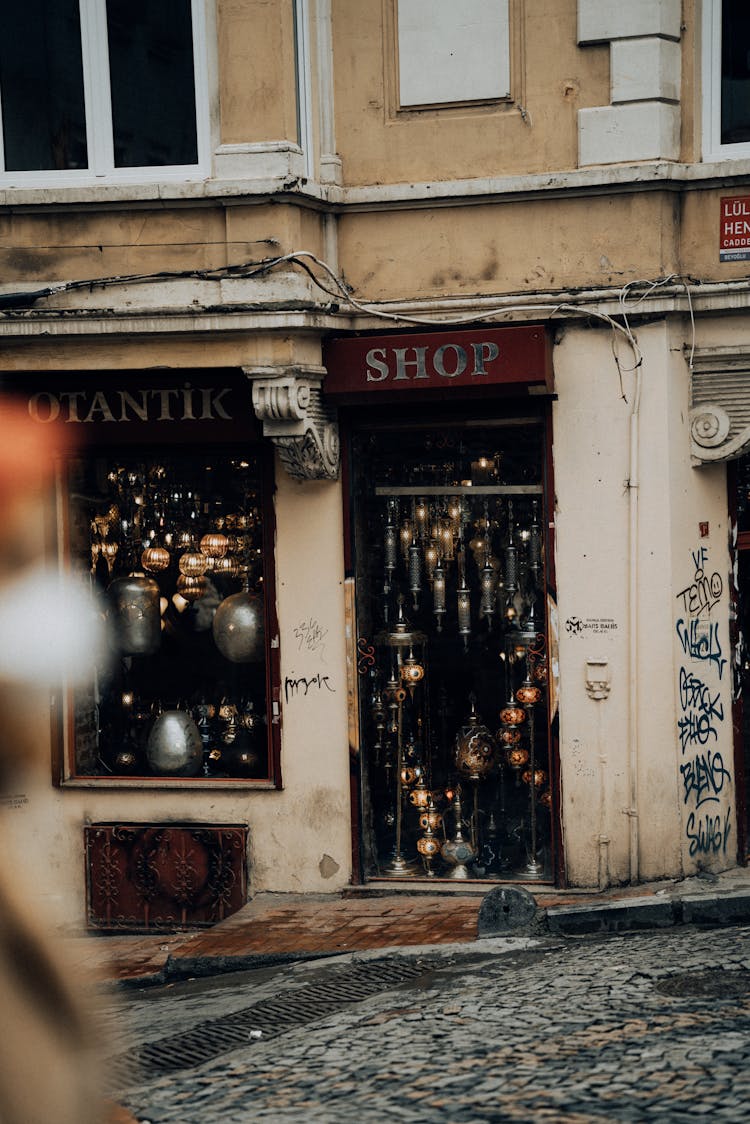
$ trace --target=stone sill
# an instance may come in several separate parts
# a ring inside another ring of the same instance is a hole
[[[738,180],[750,180],[750,159],[697,163],[659,161],[605,165],[563,171],[430,182],[340,186],[322,183],[291,174],[257,178],[214,178],[192,181],[164,181],[160,183],[75,184],[50,187],[0,187],[0,208],[21,209],[60,209],[93,206],[121,208],[185,205],[209,205],[218,201],[257,202],[280,195],[307,205],[328,207],[338,210],[441,205],[532,197],[536,195],[563,194],[581,195],[661,189],[692,190],[736,185]]]

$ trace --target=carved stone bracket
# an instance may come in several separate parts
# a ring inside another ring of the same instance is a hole
[[[323,402],[321,386],[326,368],[296,366],[243,367],[245,375],[252,381],[252,397],[255,413],[263,425],[263,434],[274,442],[286,471],[295,479],[338,479],[340,450],[338,427],[335,410]]]
[[[729,347],[719,347],[695,352],[691,384],[691,401],[690,424],[691,452],[694,463],[711,463],[735,459],[750,450],[750,355],[747,350]]]

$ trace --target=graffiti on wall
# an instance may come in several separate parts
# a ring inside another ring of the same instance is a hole
[[[284,678],[284,700],[287,704],[294,700],[311,699],[316,696],[336,692],[331,680],[331,675],[318,670],[301,676],[293,670]],[[314,615],[300,621],[293,629],[294,647],[298,653],[303,653],[312,659],[314,663],[326,664],[326,642],[328,631]]]
[[[702,546],[691,552],[693,571],[692,579],[676,596],[678,607],[676,630],[683,656],[679,671],[677,728],[681,755],[680,772],[682,801],[686,812],[685,829],[689,855],[694,858],[727,854],[731,825],[731,808],[725,803],[731,794],[732,777],[722,752],[720,735],[729,714],[723,695],[726,683],[724,676],[727,659],[722,649],[718,621],[711,618],[711,613],[721,602],[725,590],[722,576],[710,567],[707,548]]]

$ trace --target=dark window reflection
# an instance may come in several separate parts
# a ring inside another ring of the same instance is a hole
[[[157,4],[141,0],[107,0],[107,11],[115,167],[190,165],[198,162],[195,110],[194,72],[190,0],[162,0]]]
[[[2,4],[2,35],[0,39],[0,84],[6,169],[10,171],[71,169],[86,168],[88,164],[84,105],[80,23],[78,0],[55,0],[54,4],[39,0],[27,0],[22,4]]]

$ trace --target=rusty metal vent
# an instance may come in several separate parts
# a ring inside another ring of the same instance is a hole
[[[338,971],[331,971],[321,980],[308,986],[283,992],[276,997],[219,1017],[197,1023],[188,1031],[159,1039],[111,1059],[108,1068],[112,1089],[123,1089],[143,1083],[162,1075],[196,1067],[229,1051],[278,1036],[430,972],[437,966],[438,960],[389,958],[377,961],[363,961]]]
[[[750,971],[743,969],[732,970],[719,968],[700,972],[689,972],[672,974],[657,981],[654,986],[655,990],[661,994],[671,997],[722,999],[738,999],[750,994]]]

